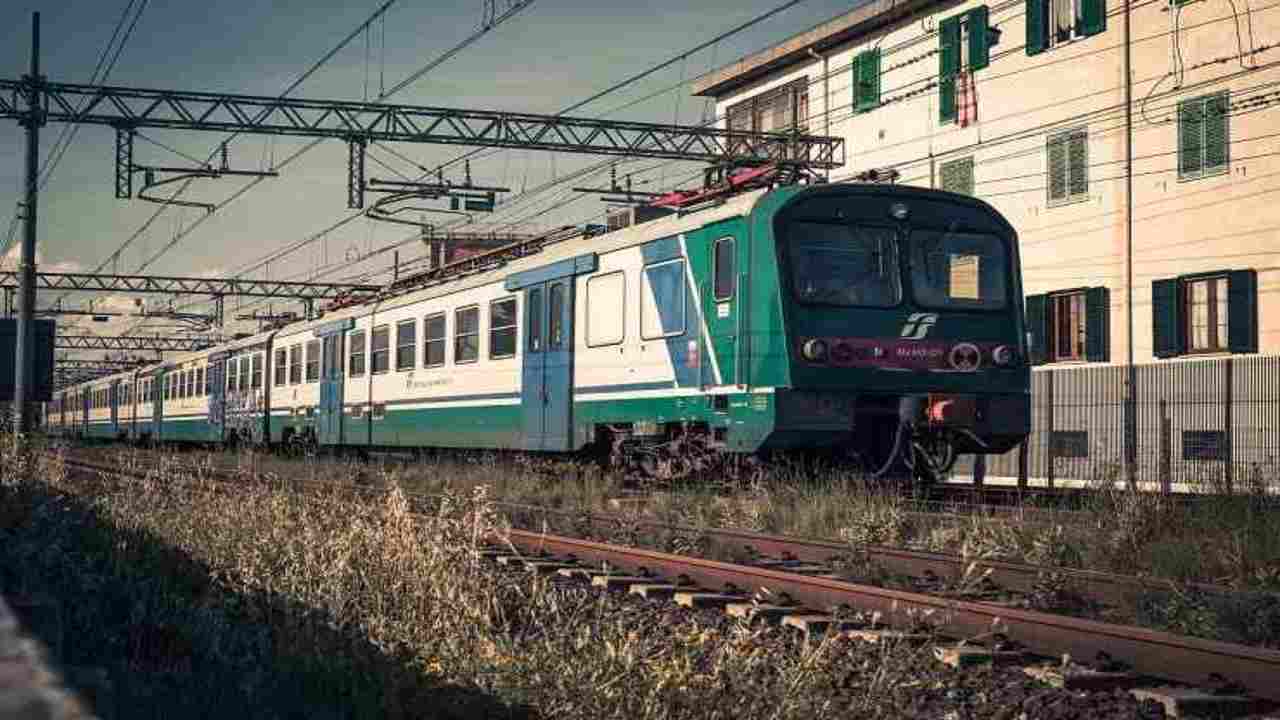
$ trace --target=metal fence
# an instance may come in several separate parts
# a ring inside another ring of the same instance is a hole
[[[1127,485],[1131,480],[1141,488],[1180,492],[1280,492],[1280,356],[1231,356],[1136,365],[1136,393],[1131,422],[1126,422],[1126,368],[1120,365],[1036,368],[1032,376],[1032,433],[1023,447],[1002,455],[986,458],[987,481],[1002,484],[1020,482],[1029,486]],[[972,459],[966,458],[953,470],[953,481],[972,481]],[[1126,459],[1133,463],[1132,479],[1126,467]]]

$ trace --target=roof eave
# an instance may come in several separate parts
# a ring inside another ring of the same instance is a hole
[[[953,4],[956,0],[873,0],[851,11],[792,37],[780,43],[705,74],[693,82],[693,96],[720,97],[760,78],[792,65],[812,61],[811,50],[818,53],[843,44],[936,5]]]

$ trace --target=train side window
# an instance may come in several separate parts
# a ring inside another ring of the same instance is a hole
[[[360,377],[364,375],[365,371],[366,339],[364,330],[358,330],[351,333],[348,341],[349,345],[348,374],[352,377]]]
[[[509,358],[515,355],[518,335],[517,326],[517,305],[515,297],[511,297],[492,302],[490,306],[489,351],[489,359]]]
[[[296,385],[302,383],[302,367],[303,363],[302,350],[302,345],[299,343],[291,346],[289,350],[289,385]]]
[[[395,369],[399,371],[412,370],[415,364],[416,350],[416,332],[417,326],[416,319],[407,319],[396,324],[396,348]]]
[[[445,364],[446,344],[446,317],[443,312],[427,316],[424,320],[424,367],[437,367]]]
[[[563,316],[565,305],[566,286],[564,282],[551,283],[548,295],[548,349],[561,349],[565,345]]]
[[[242,393],[250,389],[250,356],[246,355],[241,357],[240,362],[240,369],[239,388]]]
[[[684,260],[678,259],[644,267],[641,285],[641,338],[647,340],[683,335],[685,331],[685,318],[686,302]]]
[[[200,366],[196,371],[195,394],[202,397],[207,395],[206,374],[206,366]]]
[[[476,305],[455,311],[454,363],[469,363],[474,362],[478,359],[479,351],[479,309]]]
[[[283,348],[279,348],[274,351],[274,369],[273,384],[277,387],[285,385],[287,380],[287,349]]]
[[[542,351],[543,305],[542,291],[541,287],[529,290],[527,306],[529,332],[528,337],[528,351],[537,353]]]
[[[371,374],[378,374],[387,372],[389,368],[389,326],[381,325],[373,329],[371,337]]]
[[[263,353],[255,353],[252,358],[251,388],[258,389],[262,387],[263,375]]]
[[[306,341],[306,383],[318,381],[320,376],[320,340]]]
[[[730,300],[734,294],[736,282],[735,261],[735,242],[733,236],[726,236],[715,241],[714,250],[714,298],[718,301]]]
[[[625,304],[626,288],[625,273],[621,271],[590,277],[587,282],[586,342],[588,347],[597,347],[620,344],[624,341],[626,312]]]

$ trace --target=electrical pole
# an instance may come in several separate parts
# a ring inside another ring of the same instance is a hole
[[[42,79],[40,75],[40,12],[34,12],[32,18],[32,41],[29,76],[25,79],[27,87],[27,117],[20,122],[26,127],[26,195],[24,213],[24,232],[21,245],[19,269],[19,309],[16,344],[16,370],[14,396],[15,433],[21,435],[29,431],[30,415],[28,398],[34,395],[34,347],[33,314],[35,302],[35,254],[38,210],[37,201],[38,187],[39,129],[44,122],[40,104]]]
[[[1125,421],[1126,483],[1130,490],[1136,490],[1137,434],[1137,378],[1134,357],[1133,260],[1133,237],[1134,233],[1133,210],[1133,149],[1132,66],[1130,12],[1131,0],[1122,0],[1124,7],[1123,19],[1124,53],[1123,57],[1125,118],[1126,248],[1127,369],[1126,374]]]

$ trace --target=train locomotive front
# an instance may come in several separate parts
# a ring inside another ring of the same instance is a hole
[[[774,281],[782,332],[772,356],[780,360],[776,419],[770,444],[776,447],[822,447],[856,456],[874,477],[913,473],[919,479],[934,479],[950,471],[959,454],[1000,454],[1017,446],[1030,432],[1030,378],[1016,232],[996,210],[977,199],[944,192],[898,186],[829,185],[774,196],[772,211],[757,214],[755,231],[772,237],[776,263]]]

